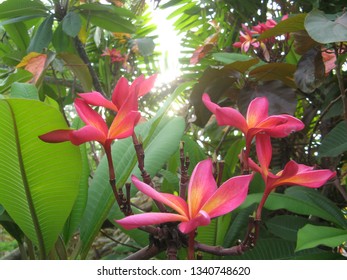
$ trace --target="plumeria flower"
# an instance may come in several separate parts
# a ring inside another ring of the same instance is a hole
[[[87,104],[97,106],[102,106],[111,110],[118,112],[118,111],[124,103],[131,103],[132,110],[138,110],[138,97],[145,96],[149,91],[153,88],[157,75],[155,74],[146,79],[143,75],[136,78],[130,86],[126,77],[121,77],[118,81],[113,91],[111,101],[107,99],[102,95],[98,92],[82,93],[78,96],[83,99]],[[128,99],[130,95],[131,97],[134,93],[137,97],[136,99],[132,99],[131,102]]]
[[[118,50],[114,48],[110,50],[109,48],[106,48],[101,56],[110,56],[111,60],[112,63],[117,62],[123,62],[125,60],[125,56],[121,54],[122,53]]]
[[[241,49],[243,52],[247,52],[252,45],[254,48],[258,48],[259,46],[259,42],[252,36],[256,33],[255,32],[249,29],[248,29],[246,25],[242,24],[242,25],[244,32],[242,31],[240,31],[240,38],[239,36],[240,41],[233,44],[234,47],[241,48]]]
[[[171,194],[158,192],[150,186],[140,181],[134,176],[132,176],[132,181],[137,188],[143,193],[155,200],[160,202],[175,210],[178,214],[170,213],[147,213],[132,215],[116,221],[120,225],[129,230],[139,227],[170,222],[180,222],[178,227],[181,232],[187,234],[193,232],[198,226],[205,226],[209,224],[211,219],[225,214],[230,212],[236,208],[245,200],[248,191],[248,187],[253,175],[246,175],[234,177],[225,182],[218,188],[212,173],[212,161],[208,159],[198,163],[193,172],[188,187],[188,195],[187,202],[180,197]]]
[[[272,137],[279,138],[285,137],[293,132],[302,130],[304,128],[304,124],[298,119],[292,116],[285,114],[268,116],[268,111],[269,103],[266,97],[257,97],[250,102],[247,112],[246,119],[238,110],[228,107],[221,107],[211,101],[209,96],[205,93],[202,99],[205,105],[216,117],[218,125],[226,125],[235,127],[241,131],[245,135],[246,141],[246,160],[248,157],[251,143],[254,137],[259,134],[266,134]]]
[[[140,112],[132,110],[131,103],[138,97],[133,94],[133,98],[130,98],[129,103],[125,103],[120,109],[109,128],[101,116],[95,111],[83,100],[77,98],[74,103],[77,113],[86,125],[80,129],[76,130],[66,129],[52,131],[38,137],[42,140],[49,143],[56,143],[68,141],[72,142],[72,144],[77,145],[90,141],[97,141],[107,149],[109,148],[113,140],[118,139],[126,138],[132,135],[136,124],[137,124],[140,118]]]
[[[250,168],[261,174],[265,183],[265,189],[263,198],[260,204],[260,209],[264,205],[265,201],[272,190],[279,186],[287,185],[295,185],[313,188],[318,188],[325,184],[329,180],[336,176],[336,172],[326,169],[316,170],[312,167],[303,164],[299,164],[292,160],[285,165],[284,169],[275,174],[274,174],[269,171],[269,167],[272,156],[272,151],[271,140],[269,136],[264,134],[260,134],[256,136],[256,150],[260,167],[251,159],[248,159]],[[260,216],[259,212],[258,216]]]

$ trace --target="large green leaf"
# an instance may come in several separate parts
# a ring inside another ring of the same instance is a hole
[[[87,151],[86,144],[79,145],[81,156],[82,172],[79,187],[78,194],[69,217],[66,222],[63,233],[64,242],[67,243],[75,232],[79,225],[86,206],[88,194],[89,178],[90,174],[90,170]],[[84,125],[80,118],[76,117],[74,120],[72,126],[73,129],[79,129]]]
[[[331,247],[336,247],[347,241],[347,230],[339,229],[331,227],[321,226],[307,225],[298,231],[298,237],[296,251],[302,250],[304,249],[313,248],[320,245],[323,245]]]
[[[347,221],[344,217],[340,209],[331,201],[317,191],[315,190],[302,187],[291,187],[286,190],[285,194],[272,193],[267,200],[264,207],[270,210],[286,209],[291,212],[303,215],[310,215],[322,218],[335,224],[343,228],[347,228]],[[242,209],[252,204],[260,201],[262,194],[258,193],[249,195],[241,206]]]
[[[318,153],[319,157],[335,157],[341,154],[346,151],[347,151],[347,126],[345,121],[342,121],[334,127],[324,138],[320,146],[319,145]]]
[[[46,16],[48,12],[47,9],[43,3],[37,0],[9,0],[0,4],[0,19],[14,18],[26,16],[31,16],[42,17]]]
[[[337,254],[317,249],[311,249],[305,250],[301,252],[295,252],[295,243],[285,240],[277,238],[267,238],[265,239],[259,239],[254,249],[248,251],[240,256],[234,256],[226,257],[226,259],[241,260],[277,260],[300,259],[306,259],[310,260],[315,259],[341,259],[341,256]]]
[[[39,247],[41,257],[45,258],[53,246],[69,214],[77,194],[81,172],[80,156],[78,148],[69,143],[53,144],[44,143],[37,136],[59,128],[66,128],[67,126],[59,111],[50,106],[35,100],[9,99],[0,101],[0,171],[0,202],[12,218],[32,242]]]
[[[53,34],[52,32],[52,28],[54,16],[50,15],[42,22],[36,31],[30,42],[29,46],[27,50],[28,53],[32,52],[36,52],[41,53],[46,48],[47,48],[52,39]]]
[[[268,228],[269,232],[280,238],[291,241],[296,241],[297,239],[297,233],[299,229],[306,225],[309,221],[308,219],[300,216],[288,215],[278,215],[266,221],[266,227]]]
[[[73,37],[77,36],[80,30],[82,25],[82,21],[80,15],[74,12],[70,12],[63,18],[62,23],[62,27],[64,32],[68,35],[72,37]]]
[[[156,116],[148,122],[138,126],[135,131],[143,140],[145,156],[145,167],[150,176],[158,172],[166,161],[179,148],[179,142],[183,134],[184,126],[184,121],[180,118],[170,119],[164,118],[172,102],[183,90],[192,85],[192,82],[187,82],[178,87],[158,112]],[[101,161],[94,175],[89,191],[88,200],[85,212],[81,222],[81,256],[85,257],[93,240],[101,226],[103,222],[107,217],[114,202],[114,198],[109,183],[109,178],[107,162],[105,156]],[[137,159],[131,139],[127,138],[119,141],[116,141],[112,147],[112,151],[118,187],[122,187],[129,179],[132,173],[140,177],[140,173],[137,167]],[[136,193],[136,188],[132,188],[132,194]],[[109,218],[113,219],[116,217],[110,216]]]
[[[19,50],[25,51],[29,45],[30,39],[27,28],[23,22],[15,22],[17,23],[8,24],[4,26],[5,30],[16,45]]]
[[[89,71],[87,66],[82,60],[80,57],[74,54],[66,52],[62,52],[58,54],[58,57],[63,59],[65,63],[66,67],[68,67],[76,76],[81,83],[83,88],[85,92],[91,91],[92,87],[92,79]]]
[[[112,32],[116,32],[133,33],[136,31],[135,26],[131,22],[131,20],[127,19],[132,17],[134,15],[124,9],[118,8],[111,5],[102,5],[98,3],[92,3],[90,4],[85,4],[80,6],[79,9],[82,16],[88,21],[89,21],[95,25]]]
[[[305,28],[310,36],[316,41],[323,44],[347,41],[347,13],[345,13],[339,17],[335,21],[331,21],[322,11],[316,10],[312,10],[307,16],[305,20]]]
[[[265,31],[259,36],[258,40],[263,40],[270,37],[277,36],[287,33],[303,30],[304,30],[304,23],[306,16],[304,12],[303,14],[299,14],[294,16],[292,16],[285,20],[281,21],[274,27],[270,29]]]

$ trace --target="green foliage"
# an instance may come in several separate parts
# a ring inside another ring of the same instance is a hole
[[[347,129],[346,122],[342,121],[336,125],[330,132],[331,133],[327,134],[323,140],[321,145],[318,150],[319,154],[319,157],[335,157],[346,151],[347,151],[347,141],[346,143],[347,135]]]
[[[336,247],[344,243],[347,239],[347,231],[344,229],[339,229],[331,227],[323,226],[307,225],[298,231],[298,240],[297,244],[296,251],[298,251],[306,249],[313,248],[319,245],[324,245],[330,247]]]
[[[79,150],[69,143],[50,145],[41,141],[38,136],[54,129],[64,127],[64,121],[55,109],[38,101],[32,100],[9,99],[0,101],[2,126],[0,136],[2,144],[0,166],[1,170],[0,183],[0,202],[15,222],[40,250],[41,258],[46,258],[53,246],[71,210],[77,194],[81,171]],[[46,122],[42,123],[42,117]]]

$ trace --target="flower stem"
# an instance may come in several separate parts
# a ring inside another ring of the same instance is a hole
[[[194,260],[195,258],[195,253],[194,255],[195,251],[195,231],[191,231],[193,232],[189,233],[188,246],[188,259],[190,260]]]

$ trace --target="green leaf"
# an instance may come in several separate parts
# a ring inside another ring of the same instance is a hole
[[[86,206],[88,194],[89,178],[90,174],[90,170],[87,151],[86,144],[83,144],[79,146],[81,157],[82,171],[81,176],[77,198],[76,199],[71,212],[65,224],[63,234],[65,244],[67,244],[70,239],[73,235],[80,224],[80,221],[84,212]],[[83,127],[83,123],[79,118],[75,118],[72,125],[72,129],[79,129]]]
[[[60,23],[55,30],[53,35],[52,42],[53,45],[57,53],[74,53],[75,51],[73,40],[73,38],[68,35],[67,34],[67,33],[63,31],[63,25],[64,24]]]
[[[22,83],[16,82],[12,84],[11,88],[10,97],[13,98],[21,98],[30,99],[39,100],[38,92],[37,88],[33,85],[28,83]]]
[[[16,23],[8,24],[4,26],[5,30],[16,45],[19,50],[25,51],[29,45],[30,39],[27,28],[23,22],[18,22]]]
[[[109,31],[114,32],[135,33],[136,29],[129,19],[124,17],[131,17],[134,15],[129,13],[125,15],[124,9],[117,8],[110,5],[102,5],[95,3],[90,4],[86,4],[79,7],[81,14],[85,19],[93,24]]]
[[[307,16],[305,20],[305,28],[310,36],[316,41],[323,44],[338,42],[342,42],[347,41],[347,13],[345,13],[339,17],[335,21],[331,21],[322,11],[316,10],[312,10]]]
[[[63,52],[58,54],[58,57],[64,60],[65,64],[76,76],[81,83],[83,88],[85,92],[91,91],[93,86],[91,76],[87,66],[82,60],[80,57],[74,54],[65,52]]]
[[[143,138],[145,157],[145,168],[150,175],[154,175],[161,169],[163,165],[178,148],[184,129],[184,123],[181,118],[171,119],[163,119],[169,109],[172,102],[183,90],[192,85],[192,82],[188,82],[179,86],[157,113],[155,117],[148,122],[136,127],[135,132]],[[94,238],[107,216],[114,202],[113,195],[109,183],[109,178],[107,162],[105,156],[101,161],[94,175],[93,180],[90,186],[87,205],[81,224],[81,256],[85,257]],[[122,187],[129,179],[131,174],[140,175],[137,166],[137,160],[131,138],[127,138],[119,141],[116,141],[112,147],[112,154],[114,161],[117,183],[118,188]],[[136,188],[132,188],[132,194],[136,193]]]
[[[338,156],[344,152],[347,151],[347,126],[345,121],[342,121],[336,125],[323,139],[321,144],[318,149],[318,155],[320,158],[323,157],[334,157]]]
[[[214,59],[225,64],[229,64],[240,61],[248,61],[252,59],[253,58],[249,56],[244,54],[234,53],[215,53],[212,55]]]
[[[263,40],[270,37],[277,36],[287,33],[303,30],[305,29],[304,23],[306,17],[306,13],[302,13],[304,14],[300,14],[292,16],[285,20],[281,21],[274,27],[270,29],[263,32],[258,38],[258,40]]]
[[[338,207],[334,203],[318,192],[318,191],[302,187],[291,187],[286,190],[285,194],[276,193],[272,193],[267,200],[264,207],[270,210],[274,210],[285,209],[297,214],[320,217],[321,218],[331,222],[343,228],[347,228],[347,221]],[[262,196],[262,193],[249,194],[244,203],[240,207],[243,209],[254,203],[259,203]]]
[[[45,258],[53,246],[69,214],[77,194],[81,172],[80,155],[78,149],[70,143],[50,144],[41,141],[37,136],[59,128],[68,128],[59,111],[38,101],[34,100],[8,99],[10,100],[0,100],[0,118],[2,122],[0,129],[0,202],[12,218],[30,240],[39,247],[41,258]]]
[[[296,89],[296,85],[293,80],[293,77],[296,70],[296,65],[285,63],[270,63],[268,64],[262,65],[255,68],[249,72],[249,76],[257,80],[267,81],[274,80],[279,80],[286,84],[288,86]]]
[[[191,174],[197,163],[207,158],[204,151],[198,143],[192,139],[187,135],[182,136],[182,140],[184,143],[184,151],[187,156],[189,156],[190,164],[188,170],[188,174]]]
[[[267,221],[266,222],[266,227],[268,228],[269,232],[275,235],[276,236],[289,241],[294,241],[294,243],[297,239],[297,234],[298,230],[304,226],[309,222],[308,219],[303,217],[291,215],[280,215],[272,218]]]
[[[53,23],[54,15],[50,15],[41,23],[36,32],[32,38],[30,42],[30,44],[27,50],[28,53],[32,52],[36,52],[41,53],[46,48],[47,48],[52,39],[53,34],[52,31],[52,27]]]
[[[155,44],[152,38],[147,37],[145,38],[141,38],[135,39],[131,41],[132,44],[137,46],[141,55],[144,56],[148,56],[153,55],[153,52],[155,48]]]
[[[63,18],[62,23],[62,27],[64,32],[68,35],[72,37],[74,37],[78,35],[82,25],[82,21],[80,15],[74,12],[68,12],[66,16]]]
[[[313,248],[320,245],[324,245],[333,248],[338,246],[347,241],[347,230],[339,229],[331,227],[321,226],[315,226],[308,224],[298,231],[298,238],[297,245],[295,251],[299,251],[304,249]]]
[[[31,16],[42,17],[47,16],[48,11],[44,4],[42,2],[35,0],[9,0],[0,4],[0,19],[13,18],[21,17],[26,16]]]
[[[3,94],[7,92],[11,87],[13,83],[18,82],[25,82],[29,81],[32,77],[32,75],[30,72],[23,69],[17,69],[16,72],[12,73],[5,79],[0,83],[0,94]]]

